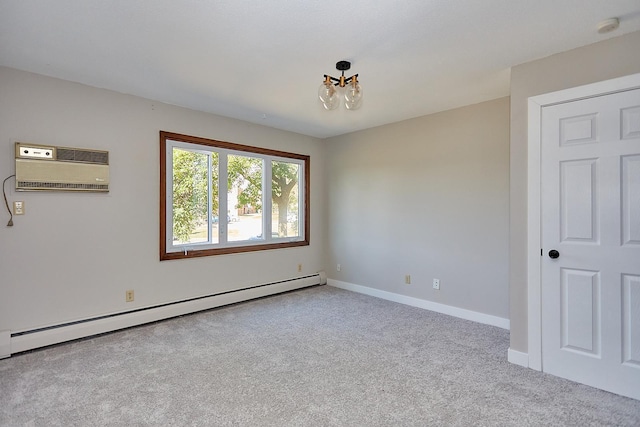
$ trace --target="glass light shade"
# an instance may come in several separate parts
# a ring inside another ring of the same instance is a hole
[[[354,78],[346,87],[345,96],[345,107],[350,110],[354,110],[358,109],[361,105],[362,101],[362,89],[358,81]]]
[[[318,95],[320,100],[323,104],[324,108],[328,110],[334,110],[339,106],[340,100],[339,94],[336,88],[332,83],[328,82],[323,82],[320,86],[318,91]]]

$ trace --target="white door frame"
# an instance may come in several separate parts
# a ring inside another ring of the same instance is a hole
[[[640,73],[627,76],[528,98],[528,172],[527,197],[528,207],[527,226],[528,230],[527,239],[527,269],[528,305],[528,366],[533,369],[541,371],[542,367],[541,284],[541,188],[541,124],[542,108],[546,106],[599,96],[617,92],[640,88]]]

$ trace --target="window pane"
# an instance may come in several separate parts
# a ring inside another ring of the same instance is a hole
[[[219,243],[219,166],[219,153],[215,152],[210,152],[211,164],[211,193],[210,197],[211,203],[211,237],[210,241],[215,244]]]
[[[262,225],[263,169],[263,160],[259,158],[237,155],[228,155],[228,185],[227,206],[228,242],[262,239],[263,231]]]
[[[296,237],[300,235],[299,220],[299,185],[300,165],[293,163],[278,161],[272,161],[272,230],[274,237]]]
[[[173,148],[173,234],[174,244],[184,244],[208,241],[208,155],[187,150]]]

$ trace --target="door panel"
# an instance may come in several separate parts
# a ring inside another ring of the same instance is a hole
[[[623,314],[623,363],[640,368],[640,276],[628,275],[623,275],[623,298],[622,302]]]
[[[594,143],[597,142],[597,134],[596,130],[597,118],[597,114],[589,114],[587,115],[572,117],[568,117],[560,119],[560,145],[563,146],[574,144]]]
[[[542,305],[542,368],[546,372],[617,393],[640,399],[640,90],[634,90],[545,107],[542,111],[541,173],[542,239],[543,253],[541,277]],[[551,249],[559,251],[559,258],[551,258],[548,254]]]
[[[629,139],[640,138],[640,107],[636,105],[635,107],[625,108],[621,110],[621,139]]]
[[[561,294],[562,348],[596,356],[600,356],[600,286],[599,273],[595,271],[590,271],[567,269],[562,269],[561,288]]]
[[[622,239],[623,245],[640,245],[640,154],[633,156],[624,156],[622,159],[622,175],[621,179],[622,195],[622,232],[623,236]]]
[[[576,241],[596,243],[598,238],[597,233],[597,217],[598,207],[596,197],[597,159],[586,159],[588,160],[565,161],[560,163],[561,172],[560,177],[561,181],[560,186],[560,222],[562,241]]]

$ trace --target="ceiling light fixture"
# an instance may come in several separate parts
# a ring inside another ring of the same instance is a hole
[[[319,98],[326,110],[334,110],[340,105],[340,97],[343,96],[345,100],[345,107],[350,110],[356,110],[361,106],[362,100],[362,89],[358,81],[358,73],[348,78],[344,77],[344,72],[350,69],[351,65],[350,61],[340,61],[336,63],[336,69],[342,73],[340,77],[336,78],[325,74],[323,83],[320,86],[318,93]]]

